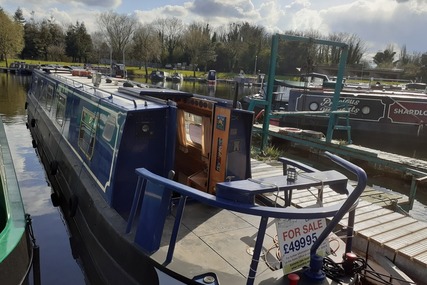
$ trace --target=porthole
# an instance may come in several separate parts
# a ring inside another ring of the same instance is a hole
[[[310,103],[309,107],[310,111],[316,111],[318,109],[319,105],[317,102],[314,102]]]
[[[368,106],[363,106],[361,110],[362,114],[366,114],[365,115],[370,113],[370,107]]]

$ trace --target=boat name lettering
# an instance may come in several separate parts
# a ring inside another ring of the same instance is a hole
[[[361,100],[358,100],[345,98],[338,101],[341,103],[345,103],[349,105],[359,105],[360,101]],[[321,101],[321,105],[332,107],[332,98],[324,98],[322,103]]]
[[[338,102],[347,104],[348,108],[347,108],[350,113],[352,114],[356,114],[360,112],[360,108],[355,107],[360,104],[360,100],[348,99],[342,99]],[[333,103],[331,98],[324,98],[320,104],[319,112],[320,111],[330,111],[332,107],[332,103]]]
[[[397,108],[395,109],[394,110],[394,114],[411,115],[418,115],[427,116],[427,110],[408,109],[401,108]]]

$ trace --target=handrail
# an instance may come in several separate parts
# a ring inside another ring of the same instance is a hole
[[[268,218],[289,219],[308,219],[334,217],[326,228],[319,237],[311,249],[310,253],[316,253],[318,247],[325,239],[342,218],[346,212],[350,210],[354,213],[354,208],[359,197],[366,185],[367,175],[362,169],[343,159],[327,152],[324,154],[337,164],[355,173],[358,177],[358,184],[353,190],[347,189],[347,198],[344,203],[336,204],[328,207],[308,208],[298,208],[288,207],[282,208],[265,206],[248,203],[241,203],[212,195],[195,189],[185,185],[152,173],[144,168],[139,168],[135,170],[139,177],[133,207],[140,203],[144,199],[145,189],[146,185],[150,184],[160,186],[153,191],[166,191],[179,193],[182,196],[177,210],[176,219],[170,240],[167,256],[164,264],[168,264],[172,259],[180,222],[185,205],[185,200],[189,197],[207,205],[220,208],[261,217],[256,242],[247,280],[247,284],[253,284],[257,269]],[[133,223],[133,215],[128,221],[128,231]],[[315,254],[311,255],[315,257],[319,257]],[[310,167],[306,170],[312,170]]]
[[[136,100],[128,98],[127,97],[118,95],[106,90],[97,88],[88,84],[80,82],[76,80],[62,76],[58,73],[48,73],[67,84],[71,85],[76,88],[81,88],[90,95],[88,88],[93,90],[93,96],[100,97],[103,99],[113,99],[114,97],[118,97],[132,102],[134,106],[134,108],[137,108]],[[107,96],[103,97],[96,93],[99,91],[107,94]],[[75,86],[77,85],[82,85],[80,86]]]

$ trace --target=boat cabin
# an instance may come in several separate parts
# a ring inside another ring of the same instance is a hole
[[[156,88],[137,87],[122,79],[112,78],[95,85],[89,77],[74,76],[70,73],[59,74],[36,71],[33,75],[33,79],[29,97],[37,100],[29,105],[28,113],[31,127],[37,129],[35,141],[44,141],[51,145],[44,149],[51,173],[60,172],[68,184],[79,188],[72,179],[73,175],[85,172],[93,180],[101,195],[124,217],[128,215],[134,195],[137,179],[134,169],[143,167],[166,178],[171,170],[175,173],[174,180],[206,192],[215,193],[215,185],[219,182],[250,178],[250,145],[253,116],[252,112],[232,108],[231,102],[221,99],[194,95],[186,92]],[[46,119],[37,118],[40,113],[46,114]]]

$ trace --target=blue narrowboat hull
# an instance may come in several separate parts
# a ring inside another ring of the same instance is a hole
[[[177,166],[183,170],[177,176],[193,181],[189,174],[199,171],[209,163],[209,154],[203,154],[202,162],[199,157],[201,150],[199,138],[190,146],[176,146],[178,137],[186,144],[191,143],[191,138],[177,134],[177,103],[167,99],[177,95],[177,101],[188,106],[189,112],[196,108],[203,118],[210,120],[210,112],[215,109],[215,102],[202,99],[189,99],[189,93],[144,89],[146,95],[140,96],[141,89],[130,88],[112,92],[95,89],[72,79],[71,74],[66,77],[48,72],[34,71],[32,85],[27,97],[28,126],[33,137],[33,143],[45,167],[48,178],[52,185],[53,192],[51,196],[54,205],[60,205],[65,214],[70,228],[76,229],[82,238],[72,238],[74,244],[81,239],[84,246],[102,283],[109,284],[159,284],[159,276],[169,276],[187,284],[194,282],[169,270],[152,259],[135,244],[135,232],[125,234],[126,222],[130,213],[137,181],[136,168],[143,167],[166,178],[170,170]],[[224,161],[218,166],[220,177],[204,178],[204,172],[197,174],[194,183],[201,177],[207,182],[197,187],[205,190],[214,188],[215,179],[224,180],[225,175],[244,178],[249,177],[250,128],[252,120],[252,114],[245,111],[240,111],[246,119],[245,127],[234,118],[239,116],[239,109],[236,114],[228,120],[228,112],[221,121],[233,126],[233,129],[243,128],[245,132],[245,141],[238,141],[232,154],[239,164],[234,166],[235,170],[224,171],[224,167],[231,168],[221,150],[226,148],[221,142],[216,152],[217,161]],[[198,124],[190,123],[191,135],[200,136]],[[180,151],[180,160],[175,162],[175,154]],[[137,92],[131,96],[127,93],[132,92]],[[158,98],[152,97],[159,92]],[[113,81],[109,86],[115,86]]]
[[[221,284],[282,284],[287,279],[283,272],[260,262],[262,250],[273,236],[274,221],[286,219],[320,219],[334,217],[321,233],[310,235],[310,258],[317,258],[317,250],[345,213],[353,209],[366,184],[366,175],[363,170],[335,156],[328,154],[330,158],[359,176],[358,185],[353,189],[347,189],[348,178],[335,171],[321,171],[288,159],[282,159],[283,167],[279,176],[251,179],[250,159],[253,112],[232,108],[231,102],[171,90],[130,86],[130,81],[117,88],[123,81],[107,79],[105,84],[99,82],[97,73],[91,83],[88,78],[74,78],[70,75],[34,71],[32,85],[27,97],[28,124],[33,138],[33,145],[37,150],[52,186],[52,202],[61,207],[71,232],[71,245],[76,245],[75,256],[81,258],[85,267],[97,273],[91,282],[95,284]],[[326,207],[299,209],[291,207],[292,191],[328,186],[338,195],[345,195],[348,199]],[[266,199],[262,205],[255,202],[255,195],[280,195],[284,203]],[[288,166],[297,168],[306,173],[291,181],[287,171]],[[351,242],[345,247],[351,251]],[[353,235],[349,229],[348,240]]]
[[[143,106],[136,110],[132,101],[129,110],[113,102],[92,101],[83,91],[35,71],[33,78],[32,88],[28,94],[27,101],[28,124],[36,147],[53,187],[52,202],[60,205],[66,215],[69,226],[77,229],[84,241],[84,245],[94,263],[97,274],[104,284],[159,284],[155,266],[161,267],[135,247],[132,236],[124,234],[125,221],[133,196],[132,190],[137,186],[134,169],[142,164],[163,176],[166,169],[171,169],[171,157],[175,135],[174,120],[166,120],[172,117],[176,109],[173,105],[161,104],[152,104],[152,109]],[[46,100],[46,95],[60,98],[56,106],[50,105]],[[61,98],[69,107],[58,118],[58,114],[61,110]],[[91,129],[93,120],[98,120],[98,127],[95,134]],[[104,120],[104,125],[99,127],[101,120]],[[121,142],[122,137],[131,138]],[[109,122],[111,115],[116,118]]]

